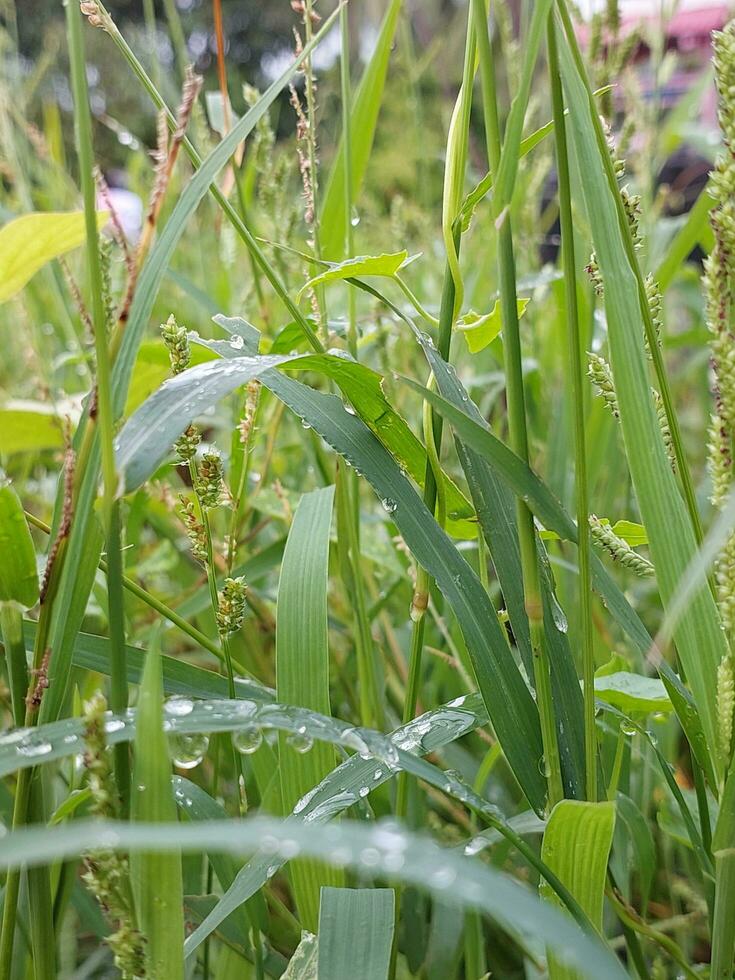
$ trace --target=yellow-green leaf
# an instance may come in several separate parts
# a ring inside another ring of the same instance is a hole
[[[603,902],[608,860],[615,826],[615,804],[611,802],[596,803],[563,800],[554,807],[545,831],[542,849],[542,859],[572,893],[595,927],[602,933]],[[584,975],[551,955],[549,961],[549,980],[576,980]],[[541,886],[541,892],[546,901],[560,906],[559,898],[544,881]]]
[[[20,291],[37,271],[48,262],[81,245],[86,239],[84,211],[70,212],[35,212],[13,219],[0,229],[0,302],[4,302]],[[98,212],[99,228],[105,224],[109,216],[109,212]]]
[[[625,541],[631,547],[636,547],[648,544],[648,536],[645,527],[641,524],[625,520],[619,520],[613,525],[612,530],[617,536]]]
[[[359,276],[374,276],[391,277],[410,261],[406,250],[394,253],[384,253],[374,256],[358,256],[333,265],[308,281],[299,292],[299,299],[306,290],[321,284]]]
[[[502,319],[499,301],[497,299],[490,313],[480,314],[470,311],[458,320],[457,329],[463,333],[470,352],[477,353],[486,348],[499,334],[502,328]],[[520,298],[517,301],[518,318],[522,317],[530,299]]]
[[[0,562],[0,601],[14,601],[27,608],[33,607],[38,599],[39,591],[36,564],[35,550],[22,505],[15,491],[5,477],[0,475],[4,483],[0,488],[0,552],[3,556]]]

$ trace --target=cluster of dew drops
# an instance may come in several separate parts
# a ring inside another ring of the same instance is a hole
[[[209,735],[201,732],[188,733],[184,732],[169,733],[168,739],[173,763],[177,768],[187,770],[195,768],[203,761],[209,746]],[[262,745],[264,738],[261,728],[254,725],[241,728],[233,732],[231,737],[234,750],[243,755],[253,755]],[[174,695],[166,700],[164,707],[165,714],[169,719],[185,717],[191,713],[195,704],[190,698],[180,695]],[[313,745],[313,739],[307,735],[305,725],[286,738],[286,744],[296,751],[302,754],[309,752]]]

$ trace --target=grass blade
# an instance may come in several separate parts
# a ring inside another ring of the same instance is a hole
[[[356,889],[324,887],[321,892],[318,941],[318,980],[343,980],[348,976],[353,980],[387,980],[390,964],[394,927],[395,891],[386,888]]]
[[[149,973],[160,980],[184,980],[184,966],[182,953],[184,933],[183,914],[183,894],[180,856],[175,849],[162,851],[131,851],[131,879],[140,929],[146,940],[146,961]],[[132,816],[135,823],[167,823],[176,819],[176,810],[171,787],[171,765],[167,739],[163,729],[162,686],[160,655],[155,641],[147,656],[140,690],[135,741],[135,758],[132,800]]]
[[[369,871],[434,891],[444,900],[451,900],[467,908],[475,908],[493,918],[502,928],[531,933],[591,980],[621,980],[627,976],[620,964],[600,943],[584,932],[549,903],[542,903],[535,895],[501,872],[435,844],[420,835],[379,825],[345,822],[325,828],[259,817],[245,820],[213,821],[189,825],[177,823],[130,824],[108,821],[82,821],[55,829],[25,829],[10,833],[0,841],[0,869],[76,856],[96,847],[108,846],[113,836],[119,849],[175,853],[194,852],[216,847],[237,855],[255,850],[266,840],[276,861],[282,850],[333,862],[364,872]]]
[[[327,619],[327,601],[330,528],[334,495],[334,486],[304,494],[296,511],[285,549],[278,591],[276,642],[277,698],[284,703],[302,706],[330,716],[329,679],[329,653]],[[288,813],[301,798],[335,767],[334,750],[328,744],[318,743],[301,755],[281,736],[279,754],[279,763],[284,809]],[[294,862],[290,870],[294,898],[304,928],[314,931],[318,922],[320,887],[325,884],[341,885],[341,877],[334,871],[309,862]]]

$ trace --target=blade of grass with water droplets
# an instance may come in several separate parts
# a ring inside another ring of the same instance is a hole
[[[308,856],[426,888],[467,908],[476,908],[494,919],[503,928],[530,932],[592,980],[624,980],[627,973],[607,949],[548,903],[544,904],[525,887],[499,871],[436,845],[433,841],[392,825],[343,822],[323,828],[260,817],[252,819],[204,822],[190,825],[178,823],[155,824],[82,821],[51,830],[44,828],[23,829],[9,834],[0,841],[0,868],[49,862],[106,847],[163,853],[198,852],[214,847],[239,855],[265,845],[276,862],[283,853]]]

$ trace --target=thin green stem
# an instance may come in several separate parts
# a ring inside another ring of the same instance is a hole
[[[351,109],[350,49],[348,4],[344,4],[340,10],[341,52],[340,68],[342,115],[342,137],[344,174],[345,244],[345,258],[351,258],[354,253],[354,231],[352,223],[352,148],[350,118]],[[353,357],[357,358],[358,339],[356,317],[356,298],[354,290],[348,290],[348,346]]]
[[[548,804],[551,808],[563,795],[561,765],[555,727],[548,655],[545,648],[543,624],[543,609],[533,516],[526,503],[519,499],[516,504],[516,510],[526,610],[529,622],[535,681],[548,787]],[[517,307],[515,263],[510,215],[506,210],[502,215],[496,215],[499,240],[498,256],[501,304],[506,365],[506,385],[510,446],[524,462],[529,463],[522,357]],[[487,17],[483,0],[471,0],[479,54],[487,151],[491,169],[497,173],[502,149],[497,105],[494,62],[488,31]]]
[[[67,4],[67,21],[71,79],[74,98],[76,139],[86,227],[86,249],[96,361],[95,409],[90,409],[90,415],[96,414],[99,428],[104,486],[102,514],[107,537],[108,573],[108,615],[110,638],[111,708],[120,714],[128,705],[128,695],[123,603],[120,506],[116,498],[118,486],[113,440],[114,436],[111,390],[111,363],[98,237],[92,132],[87,82],[81,12],[76,4]],[[128,746],[115,750],[115,777],[124,812],[128,807],[130,774]]]
[[[733,915],[733,901],[735,897],[735,851],[727,850],[715,855],[715,873],[716,879],[714,915],[712,929],[712,955],[710,973],[711,980],[731,980],[733,973],[733,959],[735,948],[735,915]]]
[[[592,620],[589,511],[585,425],[585,385],[577,298],[576,265],[571,199],[571,185],[563,93],[559,70],[554,18],[551,12],[547,32],[547,49],[552,99],[557,166],[562,262],[564,276],[566,324],[574,417],[576,510],[578,543],[580,625],[584,707],[586,794],[590,801],[597,801],[597,742],[595,717],[593,624]]]
[[[403,278],[396,273],[393,278],[396,283],[400,288],[422,318],[432,326],[438,329],[440,325],[439,319],[430,314],[423,306]]]

